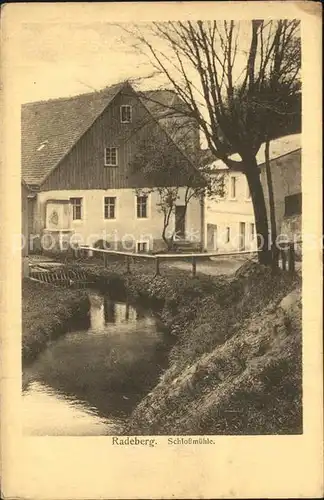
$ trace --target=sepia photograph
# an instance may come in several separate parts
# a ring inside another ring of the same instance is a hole
[[[194,20],[135,23],[52,24],[26,23],[20,33],[21,49],[32,66],[21,103],[22,286],[22,386],[23,430],[26,435],[54,436],[207,435],[289,435],[302,433],[302,250],[301,113],[302,97],[300,21],[296,19],[270,19],[230,20]]]
[[[1,435],[0,458],[1,498],[35,500],[266,498],[323,498],[322,194],[321,13],[317,2],[180,2],[38,2],[5,4],[1,9],[1,195],[0,199],[1,353]]]

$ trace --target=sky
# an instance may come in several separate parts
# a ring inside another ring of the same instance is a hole
[[[124,23],[102,21],[88,22],[75,21],[27,22],[21,24],[19,29],[14,33],[15,79],[19,84],[19,103],[73,95],[100,89],[108,85],[132,78],[144,77],[152,74],[153,68],[148,57],[133,46],[134,42],[121,26],[127,29],[131,28],[130,23]],[[242,74],[242,70],[246,65],[246,58],[250,42],[250,22],[239,21],[239,40],[238,51],[233,72],[234,79]],[[163,53],[169,67],[172,60],[172,52],[165,42],[161,41],[158,37],[150,38],[155,49]],[[148,80],[142,79],[139,85],[144,89],[170,85],[164,76],[155,77]],[[190,68],[188,76],[200,87],[196,73]],[[145,31],[145,23],[140,23],[140,29]]]
[[[14,70],[15,78],[19,83],[19,103],[73,95],[100,89],[108,85],[132,78],[145,77],[152,74],[154,70],[148,57],[132,46],[134,42],[121,26],[131,27],[130,23],[113,23],[96,21],[91,23],[79,22],[30,22],[22,23],[15,34],[15,66]],[[143,78],[139,83],[140,87],[144,89],[170,86],[165,77],[155,76],[147,80]],[[153,41],[154,47],[161,51],[166,58],[171,60],[172,53],[165,43],[155,37]],[[240,51],[242,56],[246,37],[241,37]],[[145,24],[140,24],[141,28],[145,30]],[[195,79],[197,75],[192,74],[191,78]]]
[[[4,29],[1,42],[6,42],[6,38],[10,39],[10,44],[2,56],[3,62],[7,56],[8,73],[3,72],[7,87],[14,88],[14,98],[18,105],[24,102],[72,95],[102,88],[106,86],[131,77],[145,76],[151,72],[147,59],[140,54],[130,50],[130,46],[119,43],[124,31],[114,23],[121,23],[178,20],[181,12],[181,20],[198,19],[205,11],[210,19],[233,19],[241,21],[255,15],[262,19],[273,18],[274,10],[270,2],[243,2],[238,10],[236,3],[224,2],[191,2],[187,4],[179,2],[165,3],[161,1],[152,3],[68,3],[54,3],[20,4],[8,5],[2,17]],[[301,14],[296,3],[282,3],[280,11],[282,17],[296,18]],[[142,85],[147,88],[166,86],[166,81],[152,79]],[[7,65],[4,61],[2,69]]]
[[[135,40],[122,28],[132,29],[131,23],[107,22],[107,16],[101,21],[80,22],[77,17],[75,21],[23,22],[14,37],[14,80],[19,83],[16,94],[17,104],[70,96],[95,91],[127,79],[138,79],[138,87],[143,90],[171,86],[166,77],[155,75],[145,79],[154,72],[150,59],[139,48],[134,46]],[[239,45],[233,74],[235,82],[235,77],[242,74],[242,70],[246,65],[246,57],[250,42],[250,22],[239,21]],[[169,68],[172,72],[172,50],[157,37],[150,38],[150,31],[146,31],[146,23],[140,23],[140,30],[145,32],[154,47],[164,56]],[[200,83],[195,70],[186,67],[188,74],[196,89],[200,89]],[[203,98],[196,92],[196,100],[201,103],[201,111],[209,121]],[[200,133],[201,147],[208,147],[205,135]],[[176,74],[176,79],[180,77]]]
[[[139,50],[133,46],[134,40],[122,27],[131,28],[131,23],[106,22],[107,17],[102,21],[98,20],[86,22],[78,20],[77,16],[75,21],[67,20],[63,21],[51,20],[44,22],[29,21],[21,23],[12,40],[14,57],[13,70],[16,102],[19,106],[23,103],[69,96],[95,91],[127,79],[139,78],[138,87],[143,90],[165,87],[170,88],[170,84],[165,76],[156,75],[146,78],[154,72],[150,59]],[[155,47],[168,59],[172,60],[172,53],[165,43],[155,37],[153,41]],[[196,73],[189,70],[190,78],[199,85]],[[201,147],[207,147],[205,136],[201,134]],[[146,23],[140,23],[140,29],[145,30]]]
[[[53,23],[49,24],[33,23],[24,24],[16,36],[16,51],[15,78],[21,82],[19,99],[20,103],[72,95],[100,89],[108,85],[130,78],[146,76],[152,73],[152,69],[146,57],[122,43],[121,39],[125,34],[121,27],[115,24],[95,22],[90,24],[70,23]],[[147,82],[143,81],[142,87],[151,88],[162,84],[162,80],[156,78]]]

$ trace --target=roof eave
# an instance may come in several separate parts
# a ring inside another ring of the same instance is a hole
[[[270,158],[270,162],[274,161],[291,154],[295,152],[299,151],[303,148],[301,147],[302,146],[298,147],[285,153],[281,154],[277,156],[273,157]],[[265,161],[262,161],[264,162],[258,164],[259,169],[265,165]]]

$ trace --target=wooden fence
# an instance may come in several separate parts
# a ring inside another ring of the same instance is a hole
[[[93,255],[93,253],[98,253],[102,255],[104,267],[107,267],[109,255],[124,257],[125,261],[126,272],[131,274],[131,262],[137,259],[153,260],[155,264],[155,275],[160,275],[160,262],[165,261],[180,260],[184,259],[186,260],[190,259],[192,268],[192,276],[195,277],[197,273],[197,261],[212,257],[228,257],[249,255],[255,257],[260,250],[235,252],[227,253],[212,252],[200,253],[181,253],[159,254],[147,254],[100,249],[91,247],[81,247],[75,251],[74,249],[76,259],[81,252],[82,255],[87,254]],[[281,268],[290,272],[295,273],[295,264],[296,260],[295,251],[295,242],[291,242],[286,245],[286,248],[276,249],[273,246],[272,255],[273,268],[278,270],[281,262]]]
[[[29,276],[30,279],[38,281],[56,286],[72,287],[77,288],[84,288],[90,284],[86,271],[78,270],[65,269],[64,267],[61,269],[50,270],[46,268],[42,269],[40,265],[38,270],[31,270]]]

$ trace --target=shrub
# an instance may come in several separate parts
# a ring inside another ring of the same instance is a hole
[[[111,248],[111,243],[103,239],[100,239],[96,241],[93,246],[95,248],[107,250]]]

